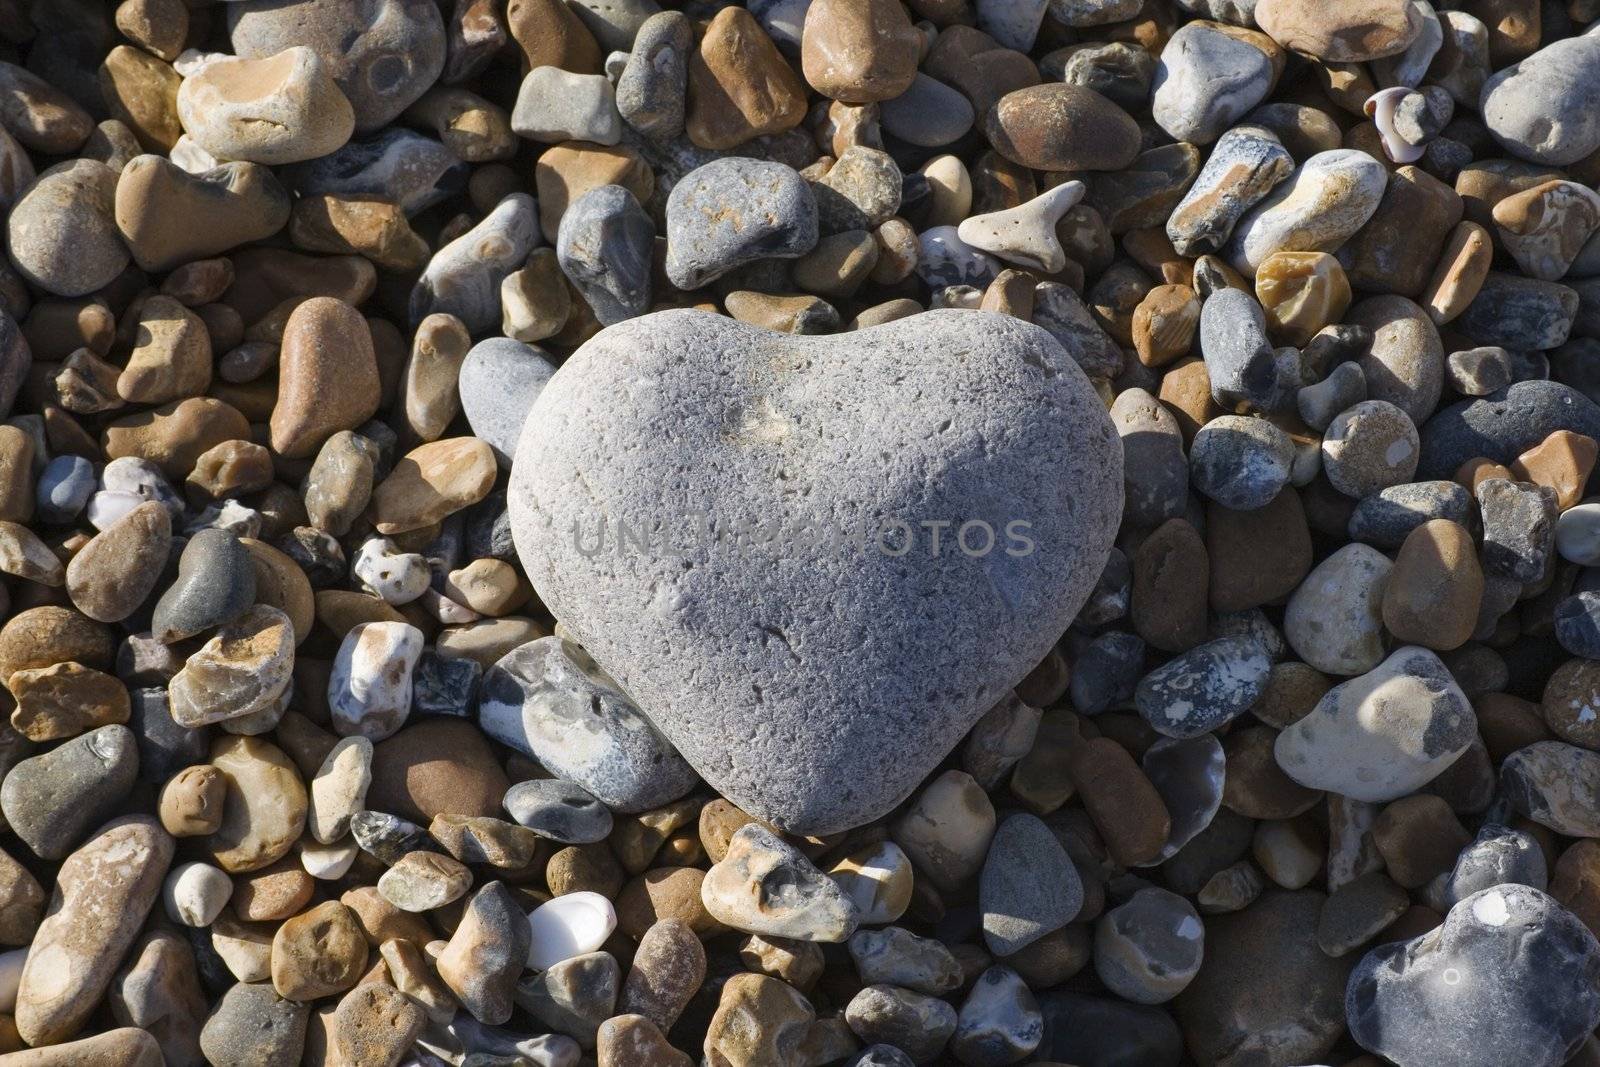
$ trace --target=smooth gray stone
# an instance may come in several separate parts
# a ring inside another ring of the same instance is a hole
[[[359,847],[390,867],[408,852],[421,851],[440,853],[444,851],[443,847],[431,837],[423,827],[395,815],[371,810],[363,810],[353,814],[350,824],[352,836]]]
[[[764,258],[797,258],[814,248],[818,235],[817,203],[810,185],[786,164],[731,157],[712,161],[689,172],[672,189],[666,204],[667,249],[665,271],[674,285],[683,290],[695,290],[735,268]]]
[[[1543,850],[1531,835],[1524,831],[1493,823],[1486,823],[1479,831],[1473,842],[1461,851],[1444,887],[1446,901],[1451,907],[1475,893],[1507,883],[1523,885],[1544,891],[1548,884],[1548,869]]]
[[[1341,413],[1367,399],[1367,386],[1365,374],[1360,363],[1353,361],[1337,365],[1322,381],[1301,388],[1295,393],[1296,406],[1303,421],[1310,427],[1320,432],[1326,430]]]
[[[1075,919],[1083,904],[1084,892],[1078,871],[1050,829],[1036,816],[1021,812],[1005,818],[996,831],[979,878],[979,903],[985,940],[990,952],[999,957],[1010,956]]]
[[[681,11],[666,11],[652,15],[639,27],[628,60],[616,84],[616,105],[624,123],[650,138],[672,138],[684,132],[689,54],[694,45],[693,25]]]
[[[12,315],[0,310],[0,420],[9,416],[19,390],[32,365],[31,348]]]
[[[329,195],[379,198],[396,204],[409,217],[463,190],[471,167],[439,141],[402,127],[390,127],[367,139],[352,141],[327,156],[278,170],[301,196]]]
[[[852,998],[845,1008],[844,1017],[851,1030],[866,1044],[889,1044],[904,1051],[914,1063],[934,1063],[954,1032],[957,1022],[957,1011],[945,1001],[894,986],[872,985],[864,988]]]
[[[576,783],[557,779],[534,779],[514,784],[505,796],[502,804],[515,821],[544,837],[566,844],[586,844],[604,840],[612,830],[613,818],[608,808]]]
[[[1124,42],[1093,42],[1064,47],[1048,54],[1039,60],[1041,73],[1064,83],[1092,89],[1130,111],[1140,110],[1149,102],[1157,58],[1141,46]]]
[[[200,1048],[209,1063],[280,1065],[299,1063],[303,1054],[311,1005],[279,998],[270,982],[250,984],[239,983],[229,989],[215,1007],[200,1033]]]
[[[799,57],[805,18],[812,0],[750,0],[746,7],[782,51],[793,59]]]
[[[1181,429],[1171,411],[1144,389],[1131,388],[1120,392],[1109,411],[1122,443],[1124,455],[1124,520],[1136,526],[1153,529],[1169,519],[1183,515],[1188,504],[1189,470]]]
[[[1267,506],[1289,482],[1294,454],[1293,443],[1286,433],[1265,419],[1230,415],[1220,417],[1202,426],[1191,443],[1190,458],[1190,484],[1203,496],[1234,510],[1254,510]]]
[[[157,639],[168,643],[196,636],[227,623],[242,614],[254,604],[256,591],[255,570],[249,553],[234,534],[218,529],[203,529],[196,532],[185,545],[179,558],[177,578],[156,603],[152,619],[152,631]]]
[[[1050,0],[1050,11],[1053,18],[1069,27],[1091,27],[1132,19],[1142,7],[1140,0]]]
[[[901,927],[889,926],[880,929],[860,929],[850,936],[847,947],[858,976],[864,984],[889,984],[936,996],[954,992],[963,984],[963,972],[960,963],[944,943],[931,937],[923,937]]]
[[[124,725],[108,725],[78,736],[45,753],[22,761],[8,771],[0,785],[0,806],[9,828],[41,859],[58,860],[67,856],[90,831],[116,813],[133,787],[140,766],[134,734]]]
[[[1067,353],[1042,330],[1007,316],[965,311],[930,312],[845,335],[792,338],[697,310],[646,315],[600,332],[569,359],[537,400],[518,449],[509,495],[518,553],[543,602],[713,786],[751,813],[798,834],[832,833],[879,817],[903,800],[979,718],[1034,667],[1068,626],[1100,575],[1121,511],[1121,450],[1103,405]],[[946,523],[939,550],[927,523]]]
[[[1213,397],[1225,412],[1276,411],[1285,405],[1286,391],[1280,380],[1276,351],[1268,338],[1264,310],[1250,293],[1228,287],[1211,295],[1202,306],[1199,334],[1199,344],[1210,382]]]
[[[235,0],[224,5],[233,53],[249,58],[266,58],[298,44],[316,51],[354,109],[358,133],[375,130],[395,119],[437,80],[446,62],[446,37],[442,15],[435,0],[340,0],[332,3],[309,0]]]
[[[1069,686],[1073,707],[1079,714],[1091,716],[1103,713],[1132,699],[1138,680],[1142,675],[1146,649],[1144,641],[1134,634],[1113,630],[1099,635],[1086,645],[1074,661]]]
[[[1167,235],[1178,252],[1185,256],[1219,252],[1227,244],[1239,219],[1293,173],[1295,162],[1278,138],[1264,126],[1242,125],[1226,131],[1218,138],[1197,178],[1165,223]]]
[[[637,34],[648,19],[661,12],[660,6],[653,0],[576,0],[571,7],[605,51],[627,52],[634,47]]]
[[[1569,385],[1548,381],[1516,382],[1506,390],[1478,399],[1461,401],[1440,410],[1421,429],[1421,453],[1417,474],[1418,479],[1449,479],[1464,461],[1480,455],[1505,465],[1558,430],[1569,430],[1586,436],[1600,437],[1600,405]]]
[[[540,973],[526,977],[517,984],[516,1003],[550,1031],[571,1037],[585,1048],[594,1048],[598,1026],[613,1015],[621,983],[621,970],[617,961],[609,952],[599,951],[571,957]]]
[[[96,481],[92,464],[82,456],[62,454],[52,459],[40,474],[36,488],[36,516],[40,522],[48,524],[68,524],[80,514],[94,491]]]
[[[562,1034],[531,1035],[481,1023],[468,1012],[458,1012],[455,1017],[441,1032],[449,1042],[438,1047],[451,1056],[445,1063],[454,1063],[465,1053],[476,1053],[477,1057],[468,1057],[463,1063],[487,1067],[505,1067],[509,1065],[539,1067],[578,1067],[582,1051],[575,1040]],[[422,1047],[428,1047],[437,1031],[427,1031],[418,1044]]]
[[[1207,18],[1224,23],[1252,28],[1256,27],[1255,14],[1258,0],[1175,0],[1177,6]]]
[[[1496,346],[1518,351],[1554,349],[1565,343],[1571,334],[1580,306],[1579,294],[1567,285],[1491,270],[1476,296],[1455,323],[1456,328],[1481,346]]]
[[[1526,58],[1495,73],[1486,81],[1479,102],[1485,127],[1506,150],[1520,158],[1557,167],[1575,163],[1600,148],[1600,34],[1591,33],[1555,41]]]
[[[910,87],[899,96],[879,103],[882,129],[908,144],[928,148],[940,147],[957,141],[972,128],[974,117],[972,106],[965,96],[955,89],[923,73],[918,73]]]
[[[1360,1045],[1402,1066],[1448,1063],[1460,1067],[1499,1067],[1506,1064],[1553,1067],[1564,1064],[1600,1021],[1600,945],[1584,923],[1545,893],[1527,886],[1506,884],[1475,893],[1452,907],[1441,928],[1407,941],[1385,944],[1366,954],[1350,976],[1344,1003],[1351,1034]]]
[[[536,201],[530,194],[518,192],[507,195],[480,223],[435,253],[410,293],[409,312],[413,326],[430,314],[441,313],[455,314],[475,337],[500,329],[501,323],[500,285],[507,276],[523,266],[530,252],[540,245],[541,238]]]
[[[1390,486],[1360,500],[1351,514],[1348,525],[1350,540],[1362,541],[1384,550],[1398,550],[1412,530],[1434,519],[1446,519],[1463,524],[1469,523],[1475,502],[1469,491],[1459,483],[1447,480],[1434,480]]]
[[[156,784],[164,783],[184,767],[206,762],[213,731],[210,727],[192,728],[180,725],[172,719],[166,689],[151,687],[130,688],[130,719],[128,725],[133,732],[138,746],[140,770],[145,778]]]
[[[1202,22],[1191,22],[1176,30],[1163,49],[1153,77],[1152,118],[1175,140],[1201,145],[1213,142],[1266,96],[1274,81],[1273,65],[1267,54],[1255,45]]]
[[[651,276],[655,226],[631,191],[617,185],[603,185],[587,191],[569,206],[561,218],[556,245],[558,261],[563,272],[583,296],[603,327],[646,313],[651,301]]]
[[[508,653],[486,672],[480,686],[479,724],[487,735],[537,760],[554,775],[575,783],[610,808],[629,814],[674,802],[695,787],[696,774],[630,698],[587,662],[582,650],[555,636],[532,641]]]
[[[522,82],[510,118],[511,129],[521,137],[549,144],[578,140],[606,146],[615,145],[621,138],[621,120],[615,102],[614,86],[605,75],[572,73],[553,66],[540,66],[529,72]]]
[[[530,344],[503,337],[490,337],[474,345],[463,362],[458,378],[458,390],[463,410],[474,435],[488,443],[501,467],[509,468],[528,413],[556,369],[544,351]]]

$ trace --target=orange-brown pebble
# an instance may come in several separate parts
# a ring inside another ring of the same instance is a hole
[[[1565,510],[1577,504],[1582,498],[1585,486],[1594,467],[1600,447],[1593,438],[1567,430],[1556,430],[1535,447],[1524,452],[1512,463],[1511,470],[1515,478],[1551,488],[1556,495],[1558,509]]]

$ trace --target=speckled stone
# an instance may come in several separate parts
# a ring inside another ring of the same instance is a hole
[[[809,185],[792,169],[783,164],[738,158],[712,161],[688,173],[673,188],[667,202],[667,275],[680,289],[695,289],[737,267],[764,258],[795,258],[808,252],[818,241],[817,203]]]

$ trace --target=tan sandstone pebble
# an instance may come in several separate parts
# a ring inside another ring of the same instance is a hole
[[[1470,639],[1477,623],[1484,582],[1473,537],[1465,527],[1448,519],[1435,519],[1418,526],[1406,536],[1385,584],[1382,599],[1382,619],[1396,641],[1445,651],[1457,648]]]
[[[271,418],[271,441],[275,452],[294,459],[312,456],[336,431],[354,429],[377,411],[380,388],[371,331],[362,315],[347,303],[330,297],[313,297],[298,305],[288,319],[279,358],[279,396]]]
[[[355,127],[354,111],[318,52],[302,44],[262,58],[218,56],[182,82],[176,97],[176,108],[189,138],[216,158],[274,165],[294,163],[330,154],[348,141]]]
[[[290,239],[298,249],[329,254],[356,254],[364,256],[386,270],[403,272],[420,268],[431,254],[427,242],[411,228],[409,221],[398,206],[381,200],[326,194],[299,198],[295,203],[289,223]]]
[[[109,459],[133,456],[154,462],[170,480],[181,482],[189,475],[200,455],[224,441],[250,438],[250,423],[240,411],[228,403],[210,397],[191,397],[119,419],[107,425],[102,436],[103,453]]]
[[[1256,295],[1266,313],[1267,323],[1275,335],[1288,344],[1303,347],[1323,328],[1342,319],[1351,302],[1351,285],[1340,262],[1326,252],[1273,252],[1258,266],[1255,279]]]
[[[1479,695],[1472,700],[1481,736],[1494,763],[1498,764],[1510,753],[1534,743],[1552,739],[1553,735],[1544,720],[1541,705],[1507,693],[1492,692]]]
[[[285,921],[273,937],[271,969],[273,986],[279,996],[287,1000],[308,1001],[343,992],[353,987],[365,969],[368,961],[368,943],[354,912],[343,903],[327,901]]]
[[[1152,861],[1161,853],[1170,833],[1170,816],[1160,795],[1126,749],[1110,738],[1096,738],[1085,741],[1071,752],[1068,769],[1079,795],[1113,859],[1125,868]]]
[[[89,1019],[109,985],[124,953],[133,943],[161,889],[174,852],[174,841],[150,816],[132,815],[110,820],[67,857],[57,873],[51,908],[33,937],[16,992],[15,1019],[22,1039],[35,1046],[59,1043],[75,1035]]]
[[[1600,196],[1586,186],[1571,181],[1555,180],[1509,196],[1496,203],[1492,211],[1502,245],[1525,274],[1536,279],[1555,281],[1565,276],[1593,234],[1600,229]]]
[[[404,940],[420,946],[428,944],[435,936],[425,917],[402,911],[383,898],[375,886],[361,886],[345,891],[338,900],[353,912],[369,944],[375,948],[389,940]]]
[[[552,855],[545,869],[546,884],[553,897],[575,892],[595,892],[610,899],[616,898],[626,876],[604,842],[587,845],[571,846],[559,850]]]
[[[1454,474],[1452,480],[1468,488],[1476,496],[1477,487],[1487,480],[1498,479],[1512,481],[1516,480],[1510,469],[1504,465],[1484,457],[1475,457],[1464,462]]]
[[[659,1028],[647,1018],[634,1014],[620,1014],[602,1023],[597,1031],[596,1040],[597,1067],[693,1067],[693,1062],[688,1055],[672,1047]]]
[[[1461,315],[1479,292],[1493,262],[1493,243],[1487,231],[1476,222],[1462,221],[1451,233],[1437,261],[1432,275],[1418,300],[1436,325],[1443,326]]]
[[[699,937],[684,921],[668,917],[652,925],[640,940],[616,1006],[617,1014],[638,1014],[646,1017],[663,1031],[670,1030],[703,982],[706,972],[706,955]]]
[[[629,880],[616,896],[615,905],[619,930],[631,937],[640,938],[657,922],[670,918],[682,921],[703,940],[726,931],[726,927],[711,916],[702,902],[701,888],[706,872],[696,868],[654,868]]]
[[[330,749],[309,784],[308,819],[309,831],[319,843],[334,844],[347,833],[352,816],[365,808],[366,795],[370,786],[373,744],[366,736],[343,737]]]
[[[740,290],[729,293],[723,300],[728,315],[738,320],[779,332],[802,334],[825,333],[837,329],[839,313],[831,304],[819,297],[806,294],[781,295]]]
[[[154,295],[145,299],[140,307],[133,351],[117,381],[117,394],[128,402],[153,405],[205,393],[211,381],[212,365],[211,340],[200,317],[171,297]]]
[[[1222,414],[1221,407],[1215,402],[1205,362],[1198,358],[1190,358],[1169,366],[1161,380],[1158,398],[1173,412],[1183,436],[1186,447],[1192,444],[1194,436],[1202,426]]]
[[[12,522],[0,520],[0,572],[48,587],[58,587],[64,584],[65,576],[62,562],[45,542],[25,526]]]
[[[801,66],[807,83],[823,96],[854,105],[891,99],[904,93],[915,79],[922,41],[898,0],[815,0],[806,11],[801,42]]]
[[[1548,487],[1555,491],[1558,510],[1565,510],[1577,504],[1581,499],[1600,450],[1595,439],[1569,430],[1556,430],[1537,445],[1518,456],[1510,468],[1516,479]]]
[[[807,993],[823,974],[825,967],[825,957],[821,946],[813,942],[755,935],[744,938],[739,947],[739,957],[748,970],[782,980],[803,993]]]
[[[191,500],[200,506],[230,498],[238,498],[267,488],[274,481],[274,470],[271,455],[264,446],[248,441],[235,440],[223,442],[201,454],[185,482],[185,491]]]
[[[302,911],[310,901],[315,890],[315,881],[293,857],[286,857],[265,868],[234,877],[230,905],[236,916],[244,921],[259,922],[281,921]]]
[[[978,873],[995,832],[996,814],[987,794],[969,773],[949,769],[932,780],[911,802],[892,829],[892,838],[934,886],[946,891],[953,890]]]
[[[720,10],[706,28],[689,62],[689,100],[685,132],[696,146],[707,149],[730,149],[761,135],[781,132],[798,124],[806,116],[806,89],[752,14],[742,8],[730,7]]]
[[[1575,657],[1562,664],[1553,671],[1545,685],[1541,700],[1543,722],[1556,737],[1589,750],[1600,751],[1600,662]]]
[[[1407,0],[1344,0],[1337,4],[1322,4],[1300,0],[1261,0],[1254,15],[1262,30],[1283,46],[1314,58],[1339,63],[1359,63],[1400,53],[1406,49],[1421,31],[1421,18]]]
[[[330,1027],[328,1067],[396,1067],[409,1051],[427,1023],[427,1017],[421,1005],[391,985],[375,982],[358,985],[346,994],[335,1009]]]
[[[1113,171],[1128,167],[1139,153],[1140,139],[1137,124],[1125,111],[1092,89],[1057,83],[1018,89],[1000,98],[984,117],[984,132],[1001,156],[1024,166],[1046,171]]]
[[[290,197],[265,166],[237,162],[211,173],[208,181],[191,175],[160,155],[141,155],[127,164],[116,185],[115,220],[137,264],[147,271],[165,271],[197,259],[202,259],[275,234],[288,220],[291,208]]]
[[[1142,300],[1134,312],[1132,327],[1134,345],[1141,363],[1150,367],[1163,367],[1188,353],[1199,323],[1200,301],[1188,285],[1169,284],[1154,287]]]
[[[0,945],[27,945],[34,937],[47,900],[46,893],[35,876],[7,853],[0,849]]]
[[[1425,885],[1437,875],[1452,870],[1459,853],[1472,839],[1448,804],[1438,796],[1418,794],[1402,798],[1386,806],[1373,823],[1372,831],[1373,841],[1392,879],[1404,888],[1415,889]]]
[[[174,61],[183,48],[189,26],[189,11],[183,0],[124,0],[116,8],[114,20],[118,30],[127,38],[158,57],[168,62]]]
[[[1206,549],[1209,561],[1211,607],[1218,611],[1238,611],[1280,601],[1294,591],[1311,567],[1312,553],[1310,532],[1299,493],[1288,487],[1265,507],[1252,511],[1236,511],[1211,501],[1207,506]]]
[[[6,424],[0,426],[0,520],[25,523],[33,518],[35,503],[33,462],[35,450],[34,440],[22,427]]]
[[[434,973],[431,963],[422,948],[413,941],[391,939],[384,942],[378,947],[390,981],[396,988],[421,1005],[430,1020],[441,1025],[449,1022],[459,1010],[459,1005],[445,983]]]
[[[734,976],[723,985],[717,1008],[706,1033],[705,1054],[710,1067],[757,1067],[761,1065],[792,1062],[816,1014],[804,996],[787,984],[764,975],[741,973]]]
[[[450,572],[446,579],[443,591],[445,595],[483,615],[498,616],[508,614],[525,604],[532,595],[532,588],[514,567],[502,560],[491,558],[481,558]]]
[[[156,1037],[146,1030],[131,1026],[113,1029],[60,1044],[31,1049],[19,1049],[0,1057],[0,1062],[9,1067],[166,1067],[168,1062]]]
[[[29,741],[44,742],[74,737],[97,727],[129,721],[130,703],[127,688],[118,678],[71,661],[51,666],[14,672],[6,682],[18,704],[10,716],[11,726]]]
[[[374,489],[369,513],[374,526],[382,535],[402,533],[430,525],[484,498],[493,486],[497,472],[493,452],[485,441],[471,437],[457,437],[426,443],[408,453],[396,463],[392,472]]]
[[[182,79],[169,64],[156,57],[126,45],[116,45],[100,65],[99,80],[101,92],[111,117],[120,121],[132,131],[147,151],[168,153],[184,131],[178,115],[177,96]]]
[[[298,770],[283,751],[271,743],[255,737],[231,736],[217,739],[210,749],[210,762],[224,777],[225,791],[222,823],[206,842],[217,865],[232,874],[264,868],[286,854],[304,830],[308,795]]]
[[[23,670],[43,668],[70,661],[99,669],[110,669],[113,652],[112,637],[107,627],[72,609],[49,605],[28,609],[14,614],[0,629],[0,684],[7,684],[14,673]]]

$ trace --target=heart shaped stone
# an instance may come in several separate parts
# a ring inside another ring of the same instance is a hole
[[[674,310],[629,320],[598,333],[556,372],[530,412],[513,465],[509,501],[516,548],[544,604],[633,698],[709,783],[751,813],[796,834],[830,834],[879,818],[900,803],[987,711],[1034,667],[1066,630],[1099,576],[1118,526],[1122,500],[1122,451],[1104,405],[1067,351],[1045,331],[1009,316],[945,309],[837,336],[784,336],[701,311]]]

